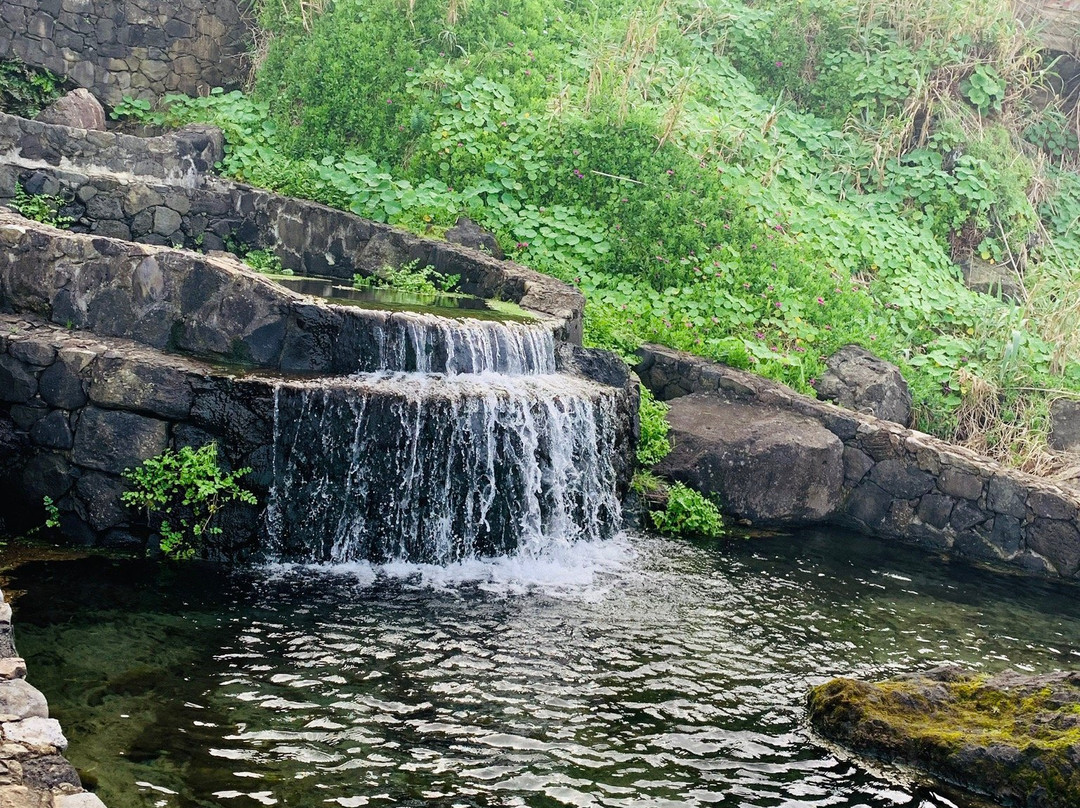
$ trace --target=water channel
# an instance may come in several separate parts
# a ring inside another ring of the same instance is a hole
[[[1080,602],[1073,587],[981,571],[891,543],[831,531],[696,543],[632,533],[554,550],[549,555],[435,566],[399,565],[278,566],[238,569],[63,554],[45,561],[7,549],[3,587],[15,600],[16,643],[72,742],[68,755],[110,807],[155,806],[501,806],[973,806],[983,804],[933,784],[906,781],[830,750],[807,730],[802,702],[808,686],[834,675],[876,677],[952,661],[990,672],[1010,667],[1032,672],[1074,667],[1080,654]]]

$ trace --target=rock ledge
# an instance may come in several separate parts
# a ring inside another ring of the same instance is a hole
[[[807,699],[811,725],[822,735],[852,749],[887,761],[904,763],[1008,805],[1036,808],[1065,808],[1080,804],[1080,672],[1065,672],[1035,676],[1006,672],[988,678],[953,667],[940,667],[922,674],[900,676],[877,684],[839,677],[812,689]]]

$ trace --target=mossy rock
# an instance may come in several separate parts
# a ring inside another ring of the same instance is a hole
[[[990,678],[951,667],[941,667],[922,674],[901,676],[875,684],[841,677],[812,689],[807,697],[811,725],[824,736],[844,746],[887,761],[906,764],[1005,804],[1033,808],[1073,808],[1080,804],[1080,672],[1028,676],[1008,671]]]

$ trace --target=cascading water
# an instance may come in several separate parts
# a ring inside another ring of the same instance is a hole
[[[554,343],[547,328],[466,320],[424,329],[415,322],[384,334],[379,371],[326,381],[281,383],[275,391],[273,481],[265,520],[277,558],[304,561],[407,561],[443,564],[467,558],[522,552],[538,555],[555,546],[611,536],[620,518],[613,462],[617,444],[614,390],[578,377],[555,373]]]
[[[516,375],[555,374],[554,340],[550,330],[542,326],[466,319],[452,320],[424,314],[395,315],[374,329],[374,343],[369,354],[360,358],[357,370],[371,372],[390,370],[454,375],[459,374],[494,373]]]

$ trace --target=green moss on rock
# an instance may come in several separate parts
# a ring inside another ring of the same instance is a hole
[[[820,734],[852,749],[885,760],[909,764],[941,778],[1009,805],[1070,808],[1080,804],[1080,672],[1027,676],[1007,671],[990,678],[947,666],[922,674],[901,676],[877,684],[839,677],[811,690],[807,701],[811,724]]]

